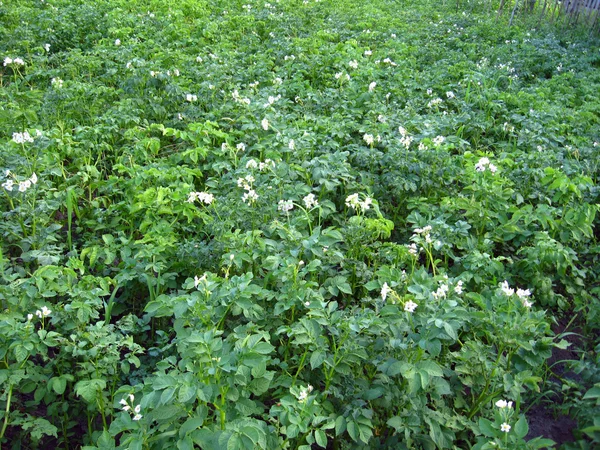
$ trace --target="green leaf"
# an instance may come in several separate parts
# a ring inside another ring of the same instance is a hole
[[[116,446],[114,438],[110,435],[108,431],[104,430],[98,439],[97,444],[98,446],[98,450],[114,450]]]
[[[422,370],[420,370],[417,372],[420,378],[421,385],[424,390],[428,385],[429,383],[429,376],[427,372]]]
[[[25,361],[25,359],[29,356],[29,352],[24,346],[19,344],[14,347],[13,351],[16,359],[18,363]]]
[[[495,437],[497,433],[495,428],[494,428],[493,424],[490,420],[482,418],[480,418],[478,422],[479,428],[482,434],[487,437]]]
[[[556,445],[556,444],[553,440],[539,437],[534,439],[527,442],[528,447],[532,450],[543,449],[547,449],[552,447]]]
[[[571,344],[571,343],[564,339],[561,339],[559,342],[554,344],[555,347],[561,349],[567,349]]]
[[[428,373],[428,375],[435,377],[441,377],[443,376],[443,372],[441,368],[438,364],[433,361],[422,361],[416,364],[419,370],[422,370]]]
[[[389,426],[393,428],[397,431],[403,430],[406,426],[405,422],[403,420],[400,416],[395,416],[388,419],[387,424]]]
[[[192,417],[188,419],[183,424],[179,430],[179,436],[182,437],[197,429],[201,428],[204,422],[204,417]]]
[[[347,424],[347,429],[348,433],[353,441],[357,442],[358,440],[358,428],[357,424],[353,421],[349,421]]]
[[[378,386],[368,390],[365,394],[364,397],[365,400],[370,401],[378,398],[382,396],[386,391],[384,387],[382,386]]]
[[[271,380],[273,376],[273,372],[270,372],[270,376],[259,378],[254,379],[249,385],[250,391],[255,395],[261,395],[267,391],[270,385]]]
[[[182,408],[178,406],[174,405],[165,405],[167,406],[162,406],[155,409],[151,412],[151,417],[155,420],[161,421],[165,421],[172,418],[182,412]]]
[[[270,354],[274,349],[274,348],[270,343],[266,342],[260,342],[253,347],[253,350],[258,353],[263,355]]]
[[[24,422],[21,427],[26,430],[31,428],[30,434],[32,438],[36,441],[40,440],[44,435],[57,437],[58,428],[44,418],[35,418],[35,420],[31,421]]]
[[[327,447],[327,437],[325,432],[321,430],[315,430],[315,438],[316,442],[320,447],[325,448]]]
[[[336,436],[339,436],[345,432],[347,427],[346,424],[346,420],[344,416],[338,416],[336,419],[335,424],[335,428]]]
[[[516,423],[514,427],[514,431],[517,437],[522,438],[524,438],[527,434],[529,430],[529,427],[526,419],[525,416],[521,415]]]
[[[365,288],[370,291],[376,290],[380,290],[381,288],[379,281],[373,280],[370,281],[364,285]]]
[[[448,335],[450,337],[455,340],[456,340],[458,336],[457,336],[456,332],[450,323],[446,322],[444,322],[443,327],[444,325],[444,329]]]
[[[92,379],[90,380],[84,380],[80,381],[76,384],[74,388],[77,395],[83,398],[86,402],[90,403],[94,401],[99,392],[104,390],[106,387],[106,381],[101,379]]]
[[[66,388],[67,380],[63,377],[55,377],[57,378],[53,378],[52,387],[56,394],[61,395],[65,392]]]
[[[134,438],[132,441],[128,442],[128,450],[142,450],[143,446],[143,439],[138,437],[139,438]]]
[[[588,390],[583,397],[583,399],[593,399],[600,398],[600,384],[596,384],[596,385]]]
[[[178,398],[179,402],[184,403],[186,403],[195,398],[196,394],[196,388],[192,386],[185,384],[179,387]]]
[[[321,366],[324,361],[325,361],[326,357],[326,356],[325,352],[318,350],[314,352],[313,352],[310,358],[310,363],[311,367],[313,370]]]
[[[581,429],[581,431],[587,434],[591,437],[593,437],[594,433],[599,432],[600,430],[600,426],[591,426]]]
[[[194,450],[194,445],[192,440],[190,436],[186,436],[181,439],[178,440],[177,445],[177,449],[180,450]]]

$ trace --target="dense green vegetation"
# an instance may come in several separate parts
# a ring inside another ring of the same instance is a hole
[[[578,424],[568,449],[591,449],[600,444],[600,250],[597,227],[600,124],[600,48],[592,36],[536,23],[535,15],[496,19],[494,3],[391,0],[154,1],[10,0],[0,3],[0,213],[0,440],[2,448],[121,449],[435,449],[548,448],[552,441],[528,434],[532,406],[568,415]],[[576,356],[558,370],[548,359],[567,348]]]

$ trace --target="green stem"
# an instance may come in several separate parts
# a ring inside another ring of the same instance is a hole
[[[303,435],[298,441],[295,447],[295,450],[299,450],[298,449],[302,443],[302,441],[303,443],[310,432],[310,430],[303,434]]]
[[[294,376],[292,382],[292,386],[295,386],[296,381],[298,376],[304,365],[305,360],[308,353],[308,348],[307,348],[304,353],[302,357],[299,365],[295,375]]]
[[[11,401],[13,388],[13,385],[11,384],[8,391],[6,404],[4,421],[3,424],[2,428],[0,432],[0,441],[2,440],[8,425],[8,421],[10,410]]]

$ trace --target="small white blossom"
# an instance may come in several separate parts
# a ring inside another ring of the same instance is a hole
[[[404,136],[400,139],[400,143],[407,149],[409,149],[410,146],[414,139],[412,136]]]
[[[501,426],[501,431],[504,432],[508,433],[510,431],[511,427],[509,424],[505,423],[504,422]]]
[[[310,193],[304,197],[303,201],[307,209],[311,209],[317,206],[318,206],[318,202],[313,193]]]
[[[457,284],[454,288],[454,292],[459,295],[462,294],[463,290],[462,288],[463,284],[463,281],[461,280],[459,280]]]
[[[368,88],[369,92],[373,92],[375,88],[377,85],[377,83],[376,82],[372,82],[370,83]]]
[[[500,399],[495,404],[498,408],[503,409],[507,407],[508,403],[506,400]]]
[[[346,206],[356,209],[356,205],[358,205],[359,201],[359,197],[358,193],[354,193],[356,194],[349,195],[345,200]]]
[[[427,106],[430,108],[433,106],[441,105],[439,104],[443,103],[443,101],[440,97],[433,99],[430,101],[429,101]]]
[[[508,283],[509,282],[505,280],[502,284],[501,287],[502,290],[505,295],[510,297],[511,296],[515,293],[514,289],[510,288]]]
[[[369,209],[373,201],[371,197],[365,196],[365,200],[361,202],[359,198],[359,193],[354,194],[350,195],[346,198],[345,202],[346,206],[358,211],[365,211]]]
[[[27,180],[19,182],[19,191],[22,192],[26,192],[28,188],[32,185],[31,184],[30,180]]]
[[[278,210],[279,210],[286,213],[293,209],[294,205],[292,200],[280,200],[278,204]]]
[[[261,121],[261,125],[262,127],[265,131],[269,129],[269,121],[265,118]]]
[[[120,39],[116,39],[114,43],[115,46],[120,46],[121,44],[121,43]]]
[[[404,311],[409,312],[414,312],[418,305],[419,304],[417,304],[411,300],[408,300],[404,305]]]
[[[482,157],[475,166],[475,169],[478,171],[483,172],[490,163],[489,159],[486,157]],[[495,170],[495,165],[494,167],[494,172]]]
[[[288,144],[288,148],[291,150],[294,150],[295,148],[295,141],[292,139],[291,139]]]
[[[258,195],[256,194],[255,190],[251,189],[242,196],[243,203],[247,203],[252,204],[258,199]]]
[[[50,84],[56,88],[60,89],[62,86],[64,82],[59,78],[52,78],[52,80],[50,80]]]
[[[268,169],[269,168],[273,168],[275,167],[275,163],[274,161],[270,159],[266,159],[264,162],[260,162],[258,166],[261,172]]]
[[[194,279],[194,286],[197,288],[200,284],[201,283],[206,281],[207,277],[207,275],[205,274],[201,277],[195,276]]]
[[[23,66],[25,63],[23,59],[19,57],[13,59],[9,57],[5,57],[3,66],[13,65],[16,66]]]
[[[436,147],[441,145],[445,140],[445,137],[440,135],[441,136],[437,136],[433,139],[433,143]]]
[[[30,134],[26,131],[22,132],[24,133],[17,132],[13,133],[12,138],[13,142],[17,143],[18,144],[25,144],[23,143],[28,142],[32,143],[34,141]]]
[[[3,184],[2,182],[2,187],[8,191],[12,191],[13,190],[14,182],[12,179],[8,179],[10,180],[6,180]]]
[[[309,393],[310,393],[313,391],[313,387],[310,385],[308,385],[307,388],[301,388],[301,389],[297,397],[299,402],[305,402],[308,397]]]
[[[196,196],[197,199],[205,204],[210,205],[214,200],[214,195],[206,192],[198,192],[197,191]]]
[[[246,168],[250,169],[254,169],[258,167],[258,166],[257,162],[253,159],[250,159],[246,164]]]
[[[268,99],[267,103],[264,104],[265,109],[266,108],[272,105],[277,101],[281,99],[281,95],[277,95],[279,96],[269,96]]]
[[[348,65],[352,68],[355,69],[359,68],[358,67],[358,62],[355,60],[351,61],[350,61]]]
[[[447,284],[443,284],[439,286],[440,287],[436,290],[437,291],[432,293],[433,297],[437,299],[441,298],[445,298],[449,290],[449,288]]]
[[[374,142],[374,136],[371,134],[364,134],[363,139],[367,144],[368,145],[372,145]]]
[[[246,145],[243,143],[239,143],[236,145],[236,149],[240,151],[244,152],[246,148]]]
[[[37,317],[41,318],[46,317],[50,315],[52,311],[50,310],[45,306],[43,306],[41,310],[37,310],[35,313]]]
[[[387,282],[384,282],[384,283],[381,290],[381,296],[384,301],[385,301],[388,295],[391,291],[391,289],[388,285]]]
[[[46,52],[49,52],[50,51],[50,47],[51,47],[49,43],[45,43],[47,44],[44,44],[44,48]]]
[[[446,95],[448,99],[452,99],[455,98],[455,94],[451,91],[447,91],[449,92],[446,92]]]
[[[372,55],[372,51],[370,50],[365,50],[363,54],[365,55],[363,56],[370,56]]]

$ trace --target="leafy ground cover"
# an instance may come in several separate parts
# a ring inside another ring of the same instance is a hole
[[[564,449],[591,449],[600,443],[600,321],[597,213],[600,128],[600,53],[597,39],[519,19],[513,28],[489,13],[490,2],[445,5],[435,1],[233,0],[128,1],[24,0],[0,3],[0,167],[1,171],[0,322],[0,440],[5,448],[180,449],[549,448],[554,437]],[[574,434],[560,437],[539,426],[540,417],[565,417]]]

